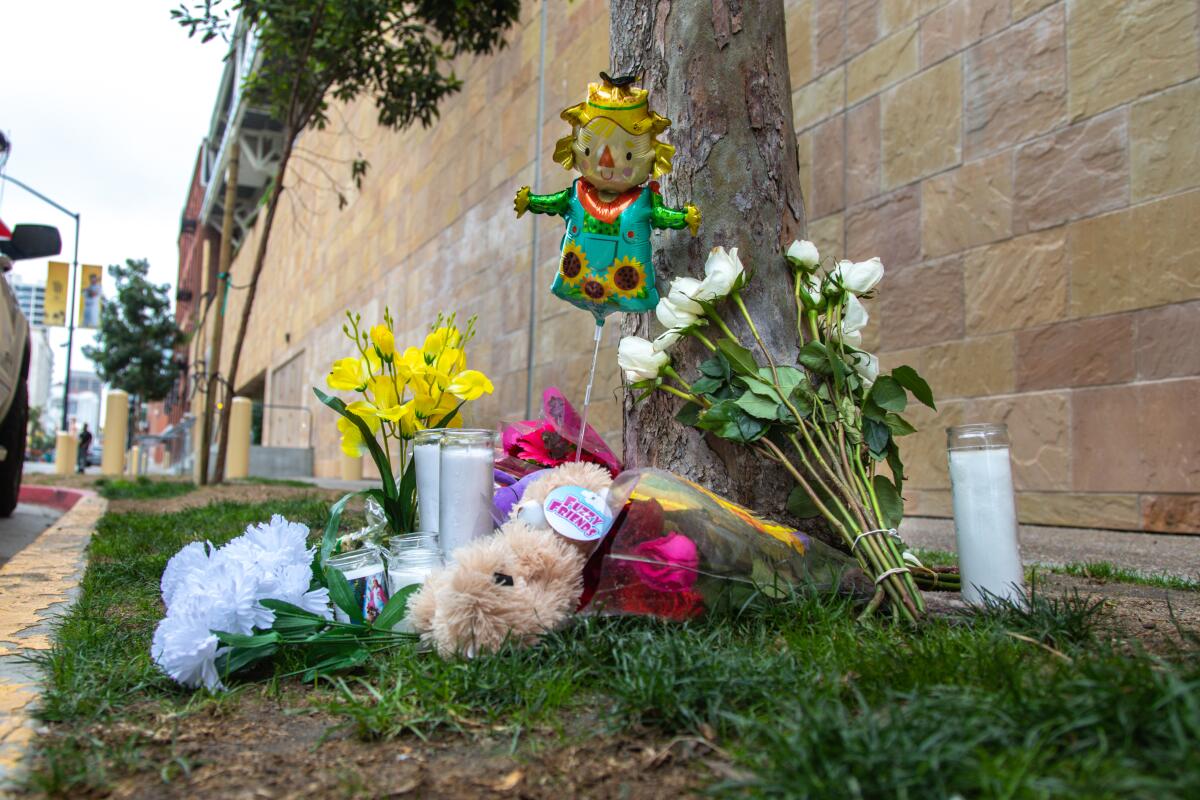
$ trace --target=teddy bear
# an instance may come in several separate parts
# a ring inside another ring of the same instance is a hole
[[[572,462],[547,470],[528,483],[503,524],[492,535],[475,540],[453,553],[454,563],[432,573],[408,602],[408,621],[416,632],[443,657],[458,655],[469,657],[494,652],[506,641],[528,646],[536,643],[542,634],[562,626],[575,613],[583,588],[582,570],[600,539],[576,540],[556,532],[547,519],[544,507],[550,494],[561,487],[575,487],[602,506],[613,479],[607,469],[593,463]]]

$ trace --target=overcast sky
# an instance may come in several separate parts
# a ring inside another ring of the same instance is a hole
[[[8,0],[0,5],[0,54],[4,64],[0,84],[0,127],[13,143],[5,172],[81,215],[80,263],[109,265],[131,258],[149,258],[153,280],[175,284],[180,218],[197,152],[208,125],[226,50],[220,39],[202,45],[174,23],[168,12],[179,3],[162,0],[122,0],[113,4],[91,0]],[[55,260],[71,261],[73,221],[6,180],[0,183],[0,218],[10,227],[23,222],[55,224],[63,235],[63,254]],[[57,379],[65,367],[66,328],[51,329]],[[45,281],[46,260],[19,262],[14,270],[33,280]],[[91,341],[90,331],[77,332],[73,368],[90,367],[78,348]]]

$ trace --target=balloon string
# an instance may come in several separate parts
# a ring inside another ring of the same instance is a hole
[[[599,322],[595,328],[594,345],[593,355],[583,405],[581,425],[578,434],[577,448],[575,458],[576,462],[580,461],[585,437],[586,435],[588,414],[596,367],[603,329],[603,322]]]

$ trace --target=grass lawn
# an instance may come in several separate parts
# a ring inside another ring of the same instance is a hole
[[[510,790],[524,797],[719,795],[813,797],[1198,797],[1200,792],[1200,640],[1186,625],[1149,641],[1117,625],[1104,599],[1073,594],[1036,595],[1032,607],[935,618],[917,629],[855,621],[857,610],[838,597],[800,596],[685,625],[646,619],[586,618],[539,646],[470,661],[449,661],[403,649],[378,658],[363,671],[307,686],[264,673],[220,696],[182,691],[158,673],[149,660],[149,639],[161,612],[157,583],[167,559],[183,544],[199,538],[221,543],[275,512],[319,528],[327,514],[327,502],[310,497],[255,504],[220,503],[170,514],[109,514],[93,540],[80,598],[58,629],[54,647],[44,659],[47,685],[41,714],[48,724],[28,788],[60,796],[224,797],[260,789],[268,797],[309,795],[458,797]],[[1178,586],[1171,602],[1197,604],[1196,592]]]

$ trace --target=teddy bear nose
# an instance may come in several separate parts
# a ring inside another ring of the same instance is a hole
[[[599,161],[599,166],[607,168],[613,168],[615,165],[611,150],[608,146],[605,146]]]

